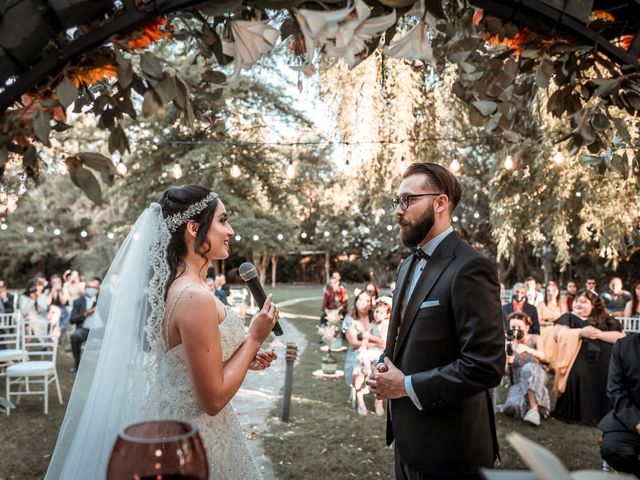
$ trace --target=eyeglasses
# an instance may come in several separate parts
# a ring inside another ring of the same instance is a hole
[[[392,205],[396,210],[399,206],[401,210],[405,210],[409,207],[411,199],[420,197],[429,196],[438,196],[443,194],[441,193],[425,193],[423,194],[403,194],[399,196],[395,195],[392,199]]]

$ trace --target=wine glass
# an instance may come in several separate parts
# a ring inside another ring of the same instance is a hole
[[[166,420],[152,420],[134,424],[124,428],[119,434],[111,454],[107,476],[107,480],[146,480],[165,480],[175,479],[208,480],[208,464],[205,450],[196,425],[190,421]]]

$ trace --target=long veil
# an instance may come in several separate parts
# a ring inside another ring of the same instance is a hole
[[[90,330],[63,422],[46,476],[47,480],[52,479],[105,478],[108,460],[119,430],[125,425],[147,418],[157,417],[157,393],[160,380],[157,374],[158,356],[162,349],[161,324],[164,312],[164,294],[169,273],[166,253],[170,235],[161,213],[160,205],[154,203],[141,214],[118,251],[104,279],[97,304],[97,312],[104,326]]]

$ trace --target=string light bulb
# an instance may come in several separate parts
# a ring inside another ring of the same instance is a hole
[[[29,233],[33,233],[34,231],[34,227],[30,226],[27,227],[27,232]]]
[[[86,238],[88,236],[88,232],[86,230],[82,230],[80,233],[80,235],[82,238]]]
[[[241,241],[242,237],[240,235],[236,235],[235,238],[236,241]]]
[[[0,223],[0,229],[3,230],[7,230],[8,227],[6,223],[2,223],[1,225]]]
[[[252,238],[253,238],[254,241],[258,241],[260,239],[259,235],[255,234],[254,234]]]
[[[564,161],[564,155],[559,151],[558,151],[554,154],[553,159],[554,163],[557,165],[561,165]]]
[[[239,167],[235,164],[233,164],[230,170],[230,173],[233,178],[237,178],[241,175],[241,171]]]
[[[112,232],[108,232],[107,237],[109,240],[113,240],[115,237],[115,236]]]
[[[307,234],[306,232],[302,232],[301,236],[304,240],[305,239],[307,238]]]
[[[461,166],[461,165],[457,159],[454,159],[450,164],[449,168],[452,172],[456,173],[460,170]]]
[[[176,179],[178,179],[182,177],[183,173],[182,169],[180,165],[181,164],[176,163],[172,168],[172,176]]]
[[[514,163],[513,159],[511,155],[507,155],[504,161],[503,165],[506,170],[512,170],[514,167]]]
[[[277,239],[281,241],[282,239],[283,241],[284,237],[282,233],[280,233],[277,235]]]
[[[55,228],[53,231],[53,233],[55,236],[59,236],[61,234],[61,230],[59,228]]]
[[[296,175],[296,171],[295,167],[293,163],[289,163],[286,170],[286,175],[289,180],[294,179]]]

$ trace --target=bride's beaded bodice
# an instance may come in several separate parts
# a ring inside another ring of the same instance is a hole
[[[208,455],[210,474],[210,479],[220,480],[253,479],[260,478],[255,462],[247,446],[238,421],[230,403],[214,416],[208,415],[201,410],[196,401],[192,381],[185,357],[185,347],[180,343],[166,352],[159,358],[160,382],[160,413],[162,417],[169,418],[194,420],[197,424]],[[225,362],[231,357],[243,342],[245,335],[245,328],[243,320],[235,310],[226,307],[226,316],[223,322],[219,324],[222,355]]]

